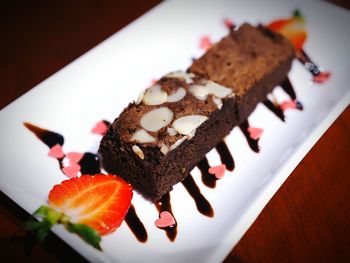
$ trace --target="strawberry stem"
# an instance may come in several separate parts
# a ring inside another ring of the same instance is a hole
[[[297,18],[304,22],[305,21],[305,17],[304,17],[299,9],[295,9],[293,13],[293,17]]]
[[[101,238],[96,230],[84,224],[77,224],[70,222],[70,217],[62,213],[55,210],[48,206],[42,205],[33,213],[33,220],[26,221],[23,226],[27,230],[32,231],[36,231],[37,237],[40,242],[43,242],[46,237],[54,224],[63,224],[67,230],[72,233],[76,234],[89,244],[96,248],[96,249],[101,250],[100,244]],[[34,216],[36,216],[43,219],[40,221],[35,221]]]

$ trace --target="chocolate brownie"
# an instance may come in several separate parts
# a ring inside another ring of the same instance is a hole
[[[185,178],[194,167],[205,155],[211,149],[236,125],[235,118],[232,118],[235,107],[234,94],[232,90],[202,78],[182,72],[177,72],[166,75],[141,96],[142,100],[130,104],[110,126],[107,133],[102,139],[99,150],[104,168],[111,173],[118,174],[133,185],[143,196],[155,202],[172,189],[173,185]]]
[[[276,86],[283,82],[286,78],[291,66],[291,63],[294,57],[294,49],[291,43],[281,35],[273,32],[262,26],[255,27],[245,23],[238,30],[232,32],[211,48],[200,58],[192,63],[188,71],[202,76],[232,89],[236,95],[237,103],[238,122],[241,123],[247,118],[257,105],[257,104],[265,99],[267,94]]]
[[[246,118],[260,100],[265,98],[270,90],[285,79],[290,67],[294,52],[290,43],[282,37],[261,27],[256,28],[245,23],[239,30],[231,33],[214,46],[202,57],[193,63],[188,73],[180,72],[174,72],[165,76],[143,93],[137,101],[130,104],[110,126],[107,133],[102,139],[99,150],[105,170],[110,173],[117,174],[133,185],[136,190],[149,200],[156,201],[172,189],[173,185],[183,180],[200,160],[228,134],[232,128]]]

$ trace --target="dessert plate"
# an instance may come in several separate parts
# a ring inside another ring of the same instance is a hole
[[[75,235],[69,233],[59,226],[52,228],[55,233],[87,259],[94,262],[221,262],[247,230],[270,199],[305,155],[350,102],[349,76],[350,58],[348,50],[350,17],[347,11],[323,2],[289,2],[285,1],[265,2],[229,1],[174,1],[166,1],[67,66],[0,111],[1,133],[0,163],[3,171],[0,176],[0,189],[29,213],[33,213],[35,209],[46,202],[49,190],[68,177],[59,168],[57,160],[47,156],[49,149],[24,126],[22,122],[28,122],[63,135],[65,140],[63,147],[64,152],[97,152],[100,136],[91,132],[97,122],[101,120],[112,121],[130,101],[136,100],[140,91],[149,85],[152,79],[157,79],[168,72],[189,67],[192,58],[200,56],[204,51],[198,46],[201,38],[202,46],[211,41],[217,41],[229,32],[223,20],[228,18],[238,25],[245,22],[266,24],[279,18],[290,17],[295,8],[299,9],[306,19],[308,37],[303,50],[318,64],[332,72],[331,79],[321,84],[312,82],[312,75],[299,61],[295,60],[289,78],[304,108],[303,112],[291,108],[285,111],[286,123],[280,120],[261,103],[249,118],[250,125],[263,129],[260,141],[260,154],[251,151],[243,134],[238,128],[234,129],[225,141],[235,161],[235,169],[216,182],[215,189],[205,186],[201,180],[200,172],[196,167],[191,174],[201,193],[201,198],[207,200],[213,211],[213,217],[208,213],[199,212],[195,203],[197,199],[189,194],[183,184],[177,184],[170,194],[172,210],[177,222],[177,236],[172,242],[162,230],[153,225],[159,214],[155,206],[135,193],[132,203],[147,232],[147,242],[140,242],[124,222],[116,232],[104,237],[101,243],[103,251],[98,251],[88,245]],[[210,166],[221,165],[218,153],[213,149],[207,156]],[[278,87],[273,92],[276,100],[282,102],[288,98]]]

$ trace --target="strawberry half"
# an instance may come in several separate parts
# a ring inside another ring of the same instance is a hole
[[[288,38],[294,46],[296,50],[301,50],[307,38],[307,34],[305,26],[305,22],[304,18],[298,10],[296,10],[291,18],[283,19],[276,20],[267,25],[267,26],[270,30],[278,32]]]
[[[133,193],[131,186],[122,179],[116,176],[110,175],[93,175],[84,175],[78,178],[74,178],[64,181],[60,184],[54,186],[48,196],[49,206],[42,206],[33,214],[44,219],[40,222],[34,221],[27,223],[26,228],[32,230],[38,230],[38,236],[41,241],[53,225],[57,223],[63,224],[67,230],[77,234],[90,244],[99,249],[100,235],[104,235],[115,231],[121,224],[130,206]],[[40,231],[44,233],[44,236],[39,236]]]

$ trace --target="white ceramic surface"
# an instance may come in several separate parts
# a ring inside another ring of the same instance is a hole
[[[48,148],[22,125],[23,120],[65,135],[64,151],[79,151],[96,150],[100,137],[89,132],[95,122],[102,119],[113,120],[130,101],[136,100],[140,91],[149,85],[151,79],[157,78],[170,71],[188,68],[193,56],[198,57],[202,52],[198,47],[198,40],[203,35],[210,35],[215,42],[226,34],[227,30],[223,25],[223,18],[231,18],[237,25],[246,21],[255,24],[259,22],[266,23],[278,18],[290,16],[295,7],[299,8],[306,17],[309,37],[304,49],[316,62],[333,73],[331,80],[322,85],[312,84],[310,75],[297,60],[293,63],[290,78],[304,107],[304,111],[286,111],[287,119],[284,124],[260,104],[249,119],[252,126],[264,128],[264,132],[260,141],[261,153],[257,154],[250,150],[245,139],[236,127],[226,139],[236,162],[236,169],[217,182],[215,190],[205,187],[202,183],[197,169],[193,170],[193,175],[203,194],[210,202],[215,212],[214,218],[208,218],[198,213],[193,201],[180,183],[171,193],[173,211],[178,223],[178,235],[175,242],[170,242],[163,231],[156,228],[153,221],[159,216],[154,206],[135,193],[133,203],[148,232],[148,242],[144,244],[138,242],[124,222],[115,233],[103,238],[102,244],[103,252],[99,252],[87,245],[76,236],[68,233],[61,227],[54,227],[54,232],[86,258],[94,262],[217,262],[223,260],[253,222],[270,199],[305,155],[336,118],[350,103],[349,74],[350,63],[349,40],[350,15],[346,10],[321,2],[255,1],[168,1],[158,6],[37,86],[2,110],[0,114],[0,163],[1,167],[0,184],[1,190],[13,200],[30,213],[46,201],[48,193],[53,186],[66,178],[58,168],[57,161],[47,156]],[[220,164],[217,152],[212,151],[207,155],[211,165]],[[281,101],[285,95],[278,88],[274,92]]]

